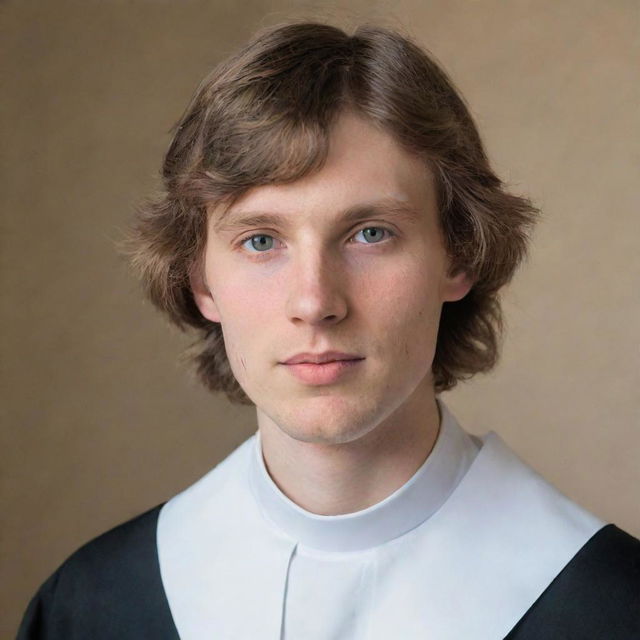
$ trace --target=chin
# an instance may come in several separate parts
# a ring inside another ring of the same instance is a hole
[[[365,409],[362,402],[358,402],[356,407],[344,402],[336,403],[331,408],[325,403],[320,402],[314,408],[305,403],[299,412],[290,413],[278,421],[281,429],[289,436],[299,441],[310,443],[332,445],[349,443],[362,437],[371,431],[377,424],[376,417],[378,412]]]
[[[307,428],[298,426],[294,429],[282,429],[291,437],[299,441],[311,444],[326,445],[335,445],[344,444],[355,441],[364,434],[352,428],[329,428],[325,426],[314,425]]]

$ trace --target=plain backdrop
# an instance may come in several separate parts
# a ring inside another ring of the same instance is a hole
[[[215,63],[238,48],[259,27],[297,17],[327,17],[348,28],[368,19],[409,32],[443,64],[468,100],[497,171],[516,192],[529,195],[544,210],[529,259],[503,297],[508,327],[501,363],[492,374],[472,380],[444,397],[465,427],[476,434],[496,430],[517,453],[574,500],[635,535],[640,535],[639,329],[640,323],[640,278],[638,198],[639,6],[637,0],[476,0],[407,0],[328,3],[284,1],[22,1],[0,4],[2,97],[1,270],[2,352],[2,592],[0,637],[11,637],[32,593],[66,556],[91,537],[163,501],[192,483],[255,431],[254,409],[234,406],[200,388],[177,358],[193,337],[179,334],[142,299],[140,288],[114,245],[137,203],[158,185],[157,175],[171,129],[200,80]]]

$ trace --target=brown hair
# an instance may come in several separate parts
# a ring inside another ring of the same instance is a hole
[[[221,326],[204,318],[194,302],[188,275],[200,262],[206,240],[207,206],[232,203],[253,186],[293,181],[321,167],[327,154],[329,129],[342,109],[350,108],[387,130],[404,148],[424,159],[437,178],[440,220],[445,244],[455,270],[467,271],[475,284],[461,301],[444,303],[432,370],[436,392],[452,388],[458,380],[492,369],[497,360],[502,321],[498,290],[509,281],[526,252],[527,234],[538,213],[528,200],[506,192],[500,179],[492,172],[476,127],[463,101],[443,70],[408,38],[386,28],[362,25],[351,37],[336,27],[317,23],[291,23],[264,30],[235,55],[220,64],[199,86],[179,123],[163,163],[163,194],[138,209],[126,244],[149,297],[179,328],[194,327],[201,336],[189,352],[199,378],[211,390],[224,391],[232,402],[252,404],[233,376],[225,351]]]

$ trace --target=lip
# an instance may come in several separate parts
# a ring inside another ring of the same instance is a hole
[[[308,362],[296,363],[283,363],[287,370],[302,382],[311,385],[325,385],[334,383],[356,370],[364,358],[355,358],[357,359],[337,360],[321,363],[312,363]]]
[[[362,357],[356,354],[352,354],[336,351],[327,351],[325,352],[316,354],[307,352],[294,355],[282,363],[283,364],[292,365],[305,363],[320,364],[329,363],[335,361],[350,361],[363,359]]]

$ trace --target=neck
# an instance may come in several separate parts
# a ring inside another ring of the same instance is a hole
[[[291,437],[263,414],[258,411],[258,422],[265,465],[273,481],[288,498],[307,511],[320,515],[337,515],[356,512],[382,501],[408,481],[425,461],[433,448],[439,432],[440,416],[434,393],[420,384],[405,403],[363,436],[349,442],[337,444],[308,443]]]

